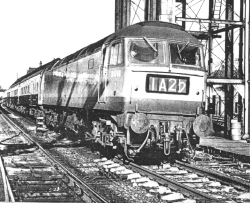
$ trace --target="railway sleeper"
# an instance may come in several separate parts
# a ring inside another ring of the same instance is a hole
[[[44,181],[42,180],[30,181],[21,180],[13,182],[14,185],[20,185],[18,186],[25,185],[55,185],[59,183],[59,181],[55,180],[48,180]]]
[[[12,172],[12,174],[15,173],[27,173],[31,172],[29,173],[40,172],[38,173],[43,172],[53,172],[54,174],[55,170],[54,168],[50,166],[51,167],[41,168],[18,168],[10,167],[6,167],[7,172],[11,174]]]
[[[168,200],[170,201],[171,199],[177,201],[178,198],[181,201],[186,200],[188,199],[184,197],[183,194],[179,193],[181,191],[173,189],[171,190],[170,190],[167,185],[162,184],[162,186],[161,187],[158,183],[159,182],[157,179],[157,182],[151,177],[145,177],[147,176],[142,177],[139,173],[136,173],[131,170],[127,170],[128,173],[124,174],[120,174],[112,172],[111,173],[112,168],[109,172],[109,170],[104,170],[106,173],[103,174],[106,175],[110,173],[114,175],[113,178],[118,179],[125,181],[129,181],[129,182],[133,183],[133,186],[137,186],[141,187],[145,189],[149,192],[153,194],[158,194],[159,198],[163,200]],[[192,201],[189,199],[189,202],[195,202],[197,201],[193,200]],[[190,196],[188,197],[191,198]]]
[[[33,192],[35,193],[31,192],[27,192],[29,193],[21,193],[21,197],[22,196],[25,198],[44,197],[62,197],[60,198],[65,197],[72,197],[74,196],[73,193],[71,194],[67,192],[43,192],[39,193]]]
[[[32,155],[26,154],[28,155],[18,156],[4,157],[4,161],[7,162],[20,162],[24,161],[29,163],[30,162],[39,162],[37,161],[41,162],[48,163],[47,159],[44,157],[34,157],[34,153],[40,154],[40,153],[38,150],[37,152],[33,152]]]
[[[41,157],[35,160],[30,160],[32,159],[28,160],[18,159],[18,158],[16,159],[11,157],[9,158],[6,157],[5,160],[5,164],[6,166],[11,165],[19,165],[23,166],[27,165],[36,167],[36,166],[40,167],[38,166],[49,166],[49,165],[48,161],[44,158]]]
[[[37,169],[41,169],[49,167],[48,164],[44,163],[45,164],[37,163],[32,163],[32,164],[25,162],[27,163],[23,162],[24,163],[20,162],[18,163],[10,163],[6,164],[6,167],[11,167],[15,168],[13,167],[28,168]]]
[[[178,171],[176,167],[168,165],[171,167],[171,170],[167,170],[168,166],[165,170],[164,168],[159,171],[158,172],[158,168],[153,170],[157,170],[157,173],[161,172],[165,172],[161,174],[163,175],[167,178],[172,179],[172,180],[185,185],[195,190],[199,191],[203,193],[211,194],[211,197],[217,199],[224,198],[239,198],[241,193],[242,192],[239,192],[237,197],[237,194],[232,194],[230,193],[231,189],[233,191],[234,189],[235,188],[229,185],[228,187],[227,184],[223,185],[214,178],[209,177],[209,179],[205,176],[201,174],[199,178],[199,175],[192,173],[192,171],[187,169],[184,170],[183,168],[178,166]],[[119,178],[120,175],[116,174],[117,175],[113,176],[109,173],[114,173],[120,167],[114,168],[112,168],[112,162],[105,162],[102,164],[100,164],[105,170],[102,169],[104,175],[106,171],[106,173],[110,177]],[[141,172],[146,177],[140,177],[134,176],[135,180],[131,182],[138,182],[146,180],[148,180],[147,177],[146,173]],[[170,184],[164,186],[171,188],[170,189],[173,191],[178,193],[180,189],[176,188],[172,183]],[[157,178],[157,182],[162,184],[163,186],[165,182],[160,182],[164,180],[164,178],[161,178],[161,180]],[[127,175],[127,180],[129,180],[129,176],[132,175],[137,175],[135,174],[136,173]],[[231,195],[226,197],[224,193],[228,193]],[[192,199],[190,195],[186,194],[185,190],[183,190],[184,193]],[[250,194],[250,193],[245,193],[244,195],[246,196]],[[107,169],[107,168],[111,168],[110,170],[106,170]],[[185,175],[183,176],[182,177],[182,172]],[[222,195],[220,195],[220,192],[222,192]],[[186,177],[187,173],[189,173],[188,176],[187,175]],[[173,169],[176,168],[176,170]]]
[[[37,193],[40,192],[50,192],[54,191],[61,192],[67,192],[67,189],[63,187],[58,187],[58,185],[56,184],[45,184],[41,185],[25,185],[14,187],[13,190],[18,192],[20,193],[24,193],[28,191],[37,192]]]
[[[16,181],[20,180],[21,181],[35,181],[40,180],[47,181],[54,180],[63,179],[63,175],[57,174],[48,174],[44,173],[34,174],[27,173],[29,174],[22,174],[12,175],[8,174],[8,179],[11,180]]]
[[[57,202],[81,202],[83,201],[79,198],[80,199],[75,199],[75,197],[58,197],[54,198],[50,197],[49,198],[47,197],[41,198],[43,197],[39,197],[35,198],[27,198],[23,199],[23,201],[28,202],[47,202],[49,201],[50,203]]]
[[[13,176],[15,181],[15,179],[19,180],[17,179],[26,179],[26,177],[29,177],[31,179],[39,179],[44,176],[49,176],[49,177],[55,174],[54,172],[48,172],[50,171],[42,173],[26,172],[17,171],[15,172],[8,172],[8,174],[10,177]],[[17,176],[19,178],[16,178]]]

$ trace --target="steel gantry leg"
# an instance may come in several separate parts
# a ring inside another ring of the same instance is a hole
[[[116,31],[125,27],[129,26],[130,24],[131,6],[131,0],[116,0],[115,3],[115,31]]]
[[[245,0],[245,10],[246,8],[245,15],[245,65],[244,63],[245,69],[245,80],[244,85],[245,85],[244,89],[245,93],[245,102],[244,109],[245,107],[244,122],[244,136],[242,137],[247,138],[249,137],[249,116],[250,118],[249,111],[250,106],[249,101],[249,92],[250,94],[249,85],[249,50],[250,46],[249,39],[249,13],[250,7],[249,0]]]
[[[230,30],[228,29],[229,25],[225,25],[226,30],[225,35],[225,78],[233,78],[234,68],[234,53],[233,55],[234,47],[234,30]],[[231,119],[233,119],[233,102],[234,88],[232,84],[225,84],[225,110],[224,125],[224,129],[225,137],[230,139],[231,137],[231,130],[230,132],[231,126]],[[234,17],[234,0],[226,0],[226,20],[234,20],[233,15]]]

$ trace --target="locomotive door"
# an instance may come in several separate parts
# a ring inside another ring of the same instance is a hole
[[[108,69],[109,47],[107,45],[103,45],[102,50],[101,59],[102,57],[102,62],[100,66],[99,67],[99,76],[98,93],[98,102],[106,102],[106,91],[107,81]]]

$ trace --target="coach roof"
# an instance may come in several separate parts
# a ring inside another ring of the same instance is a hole
[[[19,84],[27,80],[28,79],[37,75],[42,71],[52,66],[58,61],[61,59],[57,58],[55,59],[54,59],[51,61],[39,67],[27,74],[17,79],[10,87],[10,88],[14,87]]]

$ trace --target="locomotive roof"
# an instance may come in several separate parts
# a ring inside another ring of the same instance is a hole
[[[40,73],[40,71],[41,71],[52,66],[59,60],[61,59],[58,58],[56,59],[55,59],[51,61],[46,64],[43,65],[39,67],[27,74],[17,79],[10,87],[11,88],[15,86],[21,82],[22,82],[29,78],[30,76],[34,76]]]
[[[156,38],[183,41],[183,40],[188,41],[191,43],[200,43],[197,39],[187,32],[186,32],[184,28],[176,24],[158,21],[150,21],[146,22],[142,22],[132,25],[120,30],[112,35],[107,40],[111,41],[113,38],[130,37],[139,37]]]
[[[59,63],[55,66],[59,66],[63,64],[66,64],[77,59],[78,58],[92,54],[95,50],[101,48],[103,44],[108,43],[116,39],[122,38],[125,37],[135,37],[135,38],[139,37],[156,38],[172,40],[183,41],[183,40],[188,41],[191,43],[199,43],[199,41],[194,37],[190,34],[184,30],[184,28],[176,24],[158,21],[147,21],[145,22],[141,22],[124,28],[88,46],[81,49],[74,53],[67,56]]]

